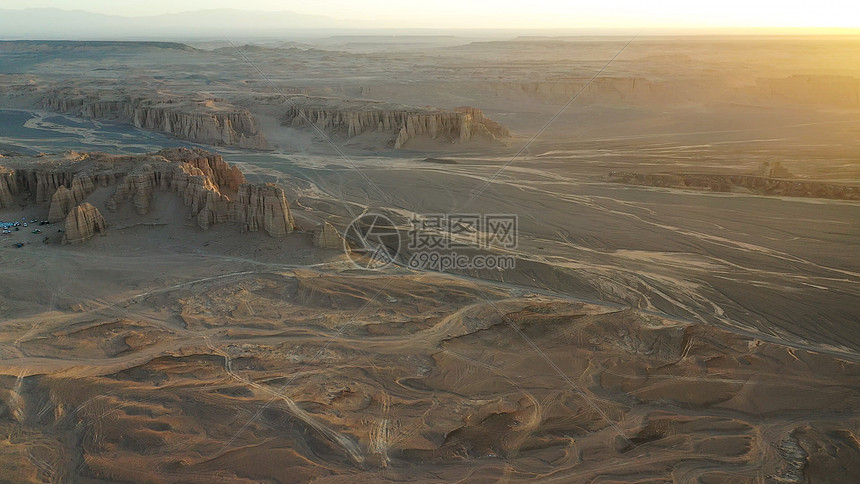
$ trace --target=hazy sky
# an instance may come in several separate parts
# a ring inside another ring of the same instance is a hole
[[[569,0],[436,0],[426,1],[404,0],[391,1],[375,0],[305,0],[299,1],[247,0],[39,0],[22,2],[18,0],[0,0],[0,8],[49,7],[86,10],[101,13],[131,16],[151,15],[201,9],[230,8],[253,10],[289,10],[305,14],[318,14],[341,19],[372,20],[375,27],[521,27],[525,28],[642,27],[860,27],[860,18],[856,1],[833,0],[800,1],[788,0],[763,2],[752,0],[620,0],[616,1],[596,0],[588,2]]]

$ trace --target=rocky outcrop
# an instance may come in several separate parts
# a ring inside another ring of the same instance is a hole
[[[102,233],[106,230],[107,224],[104,218],[97,208],[87,202],[72,208],[65,220],[65,230],[62,243],[67,244],[77,244],[89,240],[97,234]]]
[[[637,77],[621,77],[601,76],[595,79],[589,77],[577,78],[568,78],[522,82],[509,82],[493,83],[489,88],[495,91],[497,95],[520,98],[524,96],[547,103],[556,104],[565,103],[575,96],[585,102],[603,104],[642,104],[664,102],[673,93],[670,86]],[[687,97],[683,91],[675,89],[675,102],[682,101]]]
[[[719,192],[745,191],[761,195],[818,198],[846,200],[860,200],[860,186],[855,186],[824,182],[787,179],[745,175],[681,174],[646,174],[622,172],[614,172],[609,174],[612,181],[636,185],[672,188],[709,190]]]
[[[457,91],[467,98],[485,99],[489,96],[505,99],[507,101],[520,100],[524,102],[556,105],[560,107],[575,96],[583,103],[605,105],[660,105],[686,103],[702,98],[702,90],[693,85],[694,81],[686,78],[675,82],[662,78],[653,79],[637,76],[630,77],[602,75],[592,80],[591,76],[585,77],[550,76],[543,79],[540,73],[536,72],[527,79],[505,79],[495,78],[457,82]],[[391,97],[392,86],[388,84],[361,86],[360,96],[371,99],[385,99]],[[724,91],[717,81],[710,79],[706,86],[709,98]],[[396,93],[403,96],[413,87],[403,88],[394,87]],[[680,63],[689,61],[681,58]]]
[[[777,101],[801,104],[837,106],[841,108],[860,106],[860,79],[849,76],[827,75],[795,75],[784,78],[760,78],[756,80],[755,92],[759,98],[763,97]]]
[[[64,186],[60,186],[55,192],[51,199],[48,216],[48,221],[54,223],[63,220],[70,211],[76,204],[72,195],[71,191]]]
[[[18,187],[15,174],[15,171],[4,167],[0,167],[0,208],[8,208],[13,206],[15,202],[15,196],[18,192]]]
[[[159,151],[155,154],[162,156],[171,161],[177,161],[189,164],[201,170],[201,172],[211,180],[220,191],[225,191],[236,192],[241,184],[247,183],[244,174],[235,166],[231,166],[219,155],[215,154],[199,149],[177,148],[171,148]]]
[[[52,167],[15,166],[17,157],[6,158],[10,166],[0,166],[0,208],[12,206],[16,197],[21,197],[22,201],[40,203],[49,202],[56,207],[53,212],[59,214],[55,221],[62,220],[70,209],[84,200],[95,188],[96,183],[106,184],[113,181],[116,177],[105,175],[97,176],[87,173],[80,173],[74,168],[74,164],[86,160],[89,155],[70,152],[62,156],[61,161],[47,158],[47,165],[58,163],[64,166]],[[64,191],[57,196],[56,192],[62,187]],[[56,204],[54,200],[56,194]]]
[[[462,113],[447,113],[443,114],[409,114],[405,116],[405,121],[400,129],[394,142],[394,148],[402,148],[411,140],[417,137],[426,135],[432,139],[442,139],[449,142],[463,143],[471,141],[473,132],[473,120],[470,115]]]
[[[63,207],[59,220],[63,218],[71,207],[80,203],[93,191],[97,185],[106,186],[114,183],[119,175],[109,163],[98,174],[82,167],[92,165],[92,156],[110,158],[111,163],[124,157],[108,157],[102,154],[68,152],[61,155],[45,156],[41,155],[32,159],[25,157],[9,157],[4,159],[4,166],[0,166],[0,208],[12,205],[16,197],[20,197],[22,202],[32,202],[39,203],[52,202],[56,191],[61,187],[68,189],[69,194],[60,194],[58,198],[71,197],[71,202],[62,202]],[[19,160],[31,160],[23,163]]]
[[[328,222],[324,222],[314,229],[313,240],[314,247],[330,249],[344,249],[344,240],[333,225]]]
[[[54,192],[51,198],[49,208],[48,221],[52,223],[62,221],[73,207],[83,202],[95,189],[95,184],[91,176],[85,175],[79,175],[74,177],[69,188],[64,185],[60,185]]]
[[[51,110],[96,119],[110,119],[129,123],[139,128],[166,133],[181,139],[219,146],[232,146],[251,149],[270,149],[267,142],[249,111],[233,106],[223,99],[203,97],[187,100],[155,94],[150,97],[135,95],[118,95],[99,92],[85,92],[69,89],[60,89],[52,92],[41,100],[42,107]]]
[[[283,189],[272,184],[244,184],[239,189],[236,204],[236,215],[239,222],[243,223],[247,231],[258,231],[262,230],[273,236],[281,236],[292,232],[294,225],[294,221],[284,193]]]
[[[235,167],[229,166],[221,156],[198,149],[175,148],[159,152],[153,155],[137,157],[104,157],[109,160],[101,173],[92,172],[90,154],[69,153],[61,161],[70,165],[59,168],[4,168],[0,173],[0,207],[11,206],[14,202],[14,197],[20,194],[29,201],[40,203],[49,201],[48,221],[55,222],[62,220],[73,207],[81,203],[99,186],[118,184],[117,191],[108,203],[109,208],[115,208],[127,198],[132,199],[136,212],[147,213],[152,190],[157,187],[163,189],[171,188],[186,199],[200,198],[207,187],[205,179],[219,192],[234,193],[245,180],[244,175]],[[164,177],[155,173],[147,173],[145,167],[152,163],[171,162],[158,171],[170,172]],[[112,165],[122,165],[126,162],[129,171]],[[86,165],[90,168],[76,170],[76,165]],[[198,200],[197,204],[188,201],[188,205],[204,205]],[[177,174],[177,183],[172,182]]]
[[[217,187],[203,171],[196,167],[186,163],[173,163],[165,158],[163,162],[156,161],[137,167],[134,172],[125,175],[118,184],[115,192],[108,200],[106,204],[108,209],[114,211],[124,204],[130,202],[135,212],[140,215],[148,214],[153,194],[157,191],[169,191],[177,194],[185,206],[190,208],[193,214],[198,214],[211,203],[229,200],[226,196],[220,193]],[[208,228],[209,224],[204,224],[202,228]]]
[[[759,167],[757,175],[762,177],[779,178],[790,178],[794,176],[785,168],[782,165],[779,161],[764,161]]]
[[[232,200],[220,191],[218,187],[209,176],[199,168],[188,163],[171,163],[165,159],[165,162],[148,164],[125,176],[106,204],[109,210],[118,210],[123,204],[130,203],[137,214],[144,215],[148,213],[154,192],[174,192],[188,209],[200,228],[207,229],[214,224],[233,222],[249,224],[254,228],[245,227],[246,230],[255,230],[264,224],[262,214],[259,220],[253,217],[247,219],[246,214],[248,210],[242,196],[249,188],[258,186],[245,184],[238,188],[239,200]],[[279,230],[274,229],[266,231],[273,235],[282,235],[289,232],[285,229]],[[265,224],[266,228],[275,226],[275,217],[271,216]],[[282,212],[290,213],[284,197],[285,208]],[[292,223],[290,219],[289,227],[292,231]]]
[[[135,212],[141,215],[148,213],[154,191],[170,191],[176,193],[186,206],[190,208],[195,215],[207,208],[211,209],[217,205],[229,202],[228,193],[235,193],[239,185],[245,182],[244,175],[235,168],[226,163],[221,156],[197,149],[177,148],[157,152],[145,162],[137,164],[117,185],[116,191],[107,201],[108,210],[116,210],[124,203],[131,202]],[[221,220],[216,216],[212,222],[208,216],[199,224],[204,228]]]
[[[17,193],[27,192],[30,199],[38,203],[46,202],[50,200],[56,190],[61,186],[70,187],[74,176],[74,172],[68,172],[54,171],[47,169],[17,169],[15,172],[15,183]]]
[[[244,231],[264,231],[273,236],[280,236],[294,231],[294,221],[283,190],[272,184],[248,184],[241,171],[225,162],[221,156],[198,149],[176,148],[140,156],[114,156],[102,154],[69,154],[13,160],[12,166],[0,166],[0,207],[12,206],[18,198],[23,203],[43,203],[50,200],[48,217],[50,221],[69,220],[67,215],[77,206],[81,205],[98,186],[115,186],[114,191],[104,204],[108,210],[115,211],[129,204],[138,215],[148,214],[155,192],[174,192],[190,212],[189,216],[203,229],[208,229],[211,225],[230,222],[240,224]]]
[[[138,166],[135,171],[125,176],[107,203],[108,210],[116,210],[123,204],[130,202],[136,213],[143,215],[148,212],[154,191],[167,191],[175,193],[190,210],[200,228],[208,229],[211,225],[230,222],[240,223],[245,231],[263,231],[273,236],[282,236],[293,231],[294,221],[283,190],[275,185],[246,183],[243,175],[234,167],[230,167],[221,157],[201,150],[180,149],[158,151],[152,162]]]
[[[510,137],[509,131],[502,125],[485,117],[479,109],[467,107],[445,110],[430,108],[420,108],[377,102],[353,102],[324,98],[301,98],[293,102],[282,121],[284,125],[292,127],[315,126],[319,129],[328,132],[338,132],[350,138],[368,132],[390,133],[393,148],[403,148],[407,142],[419,136],[426,136],[435,140],[456,143],[464,143],[479,135],[498,141]]]
[[[455,112],[466,114],[471,117],[472,135],[479,134],[496,138],[505,138],[510,137],[510,133],[508,129],[499,123],[486,117],[480,108],[464,106],[454,108]]]

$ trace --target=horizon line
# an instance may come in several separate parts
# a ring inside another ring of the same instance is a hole
[[[316,31],[327,30],[355,30],[359,31],[380,30],[434,30],[457,31],[557,31],[588,31],[592,32],[622,30],[642,32],[665,31],[682,31],[690,33],[674,35],[754,35],[758,32],[770,32],[779,31],[786,32],[778,35],[860,35],[860,26],[794,25],[771,25],[683,24],[646,24],[586,26],[490,26],[387,26],[380,24],[379,26],[353,27],[346,25],[301,28],[289,27],[269,27],[265,31],[290,30]],[[33,12],[43,11],[72,12],[127,19],[142,19],[174,16],[204,12],[239,12],[263,14],[289,14],[303,17],[325,19],[340,23],[354,22],[360,24],[387,21],[383,19],[357,19],[341,18],[315,13],[301,13],[294,10],[283,10],[249,9],[222,7],[134,15],[127,14],[107,13],[77,8],[41,7],[0,7],[0,11]],[[239,26],[230,30],[239,30],[254,28],[251,26]]]

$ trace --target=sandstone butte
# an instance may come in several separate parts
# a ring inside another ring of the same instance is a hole
[[[102,222],[92,212],[79,213],[83,202],[99,187],[114,190],[104,205],[109,212],[129,204],[137,214],[147,214],[155,192],[169,192],[177,195],[199,227],[206,229],[214,224],[227,223],[239,224],[243,231],[262,231],[276,237],[292,232],[295,224],[283,189],[274,185],[248,183],[241,171],[225,162],[221,156],[198,149],[175,148],[138,156],[116,156],[97,153],[77,153],[29,158],[4,158],[4,166],[0,166],[0,208],[10,207],[17,203],[47,204],[48,221],[65,220],[76,228],[83,227],[81,234],[88,234],[90,229],[76,222],[89,213],[96,222]],[[92,229],[95,234],[104,227],[97,223]],[[79,238],[75,232],[67,237],[70,242]]]
[[[344,249],[344,240],[333,225],[328,222],[323,222],[314,230],[313,241],[314,246],[321,248],[332,249]]]
[[[284,125],[292,127],[304,127],[314,125],[324,131],[342,132],[350,138],[366,132],[390,133],[392,146],[397,149],[401,148],[409,141],[420,136],[426,136],[432,139],[453,143],[465,143],[480,135],[492,141],[502,141],[510,137],[510,132],[502,125],[486,117],[480,109],[469,107],[459,107],[452,110],[446,110],[431,108],[421,108],[378,102],[353,102],[316,98],[307,98],[299,101],[294,100],[282,121]]]
[[[63,244],[76,244],[84,242],[92,238],[95,234],[104,232],[107,227],[107,223],[102,215],[96,207],[88,203],[84,203],[74,207],[66,216],[64,225],[65,227],[63,238]]]
[[[860,200],[860,186],[847,184],[752,175],[695,174],[687,173],[649,173],[611,172],[608,177],[612,181],[634,185],[687,189],[696,189],[723,192],[744,191],[761,195],[835,199],[840,200]]]
[[[130,93],[64,86],[47,89],[36,103],[39,108],[94,119],[105,119],[128,123],[138,128],[162,132],[182,139],[206,144],[260,150],[272,149],[250,110],[235,106],[225,99],[197,93],[182,96],[161,92],[144,92]],[[300,96],[290,98],[288,109],[281,116],[282,125],[293,127],[314,127],[332,133],[341,133],[350,138],[368,132],[384,133],[388,135],[389,146],[400,150],[411,140],[422,136],[448,143],[465,143],[477,137],[504,144],[511,135],[508,129],[485,116],[480,109],[472,107],[459,107],[452,109],[412,106],[376,101]],[[282,98],[271,102],[283,103]]]
[[[248,149],[264,150],[269,149],[269,144],[249,111],[232,105],[224,99],[199,96],[182,100],[162,94],[144,95],[129,95],[92,91],[82,92],[68,88],[52,90],[40,100],[40,107],[54,111],[95,119],[110,119],[129,123],[139,128],[166,133],[181,139],[218,146],[232,146]]]

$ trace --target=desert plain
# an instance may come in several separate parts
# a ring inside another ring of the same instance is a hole
[[[0,222],[14,223],[0,241],[0,477],[7,482],[671,482],[851,482],[860,469],[860,204],[860,38],[844,36],[534,37],[493,38],[414,35],[157,42],[0,41]],[[517,245],[474,249],[516,260],[510,269],[417,270],[407,265],[410,221],[431,214],[503,214],[517,216]],[[359,241],[347,236],[351,220],[368,213],[384,214],[404,236],[393,264],[367,269]]]

